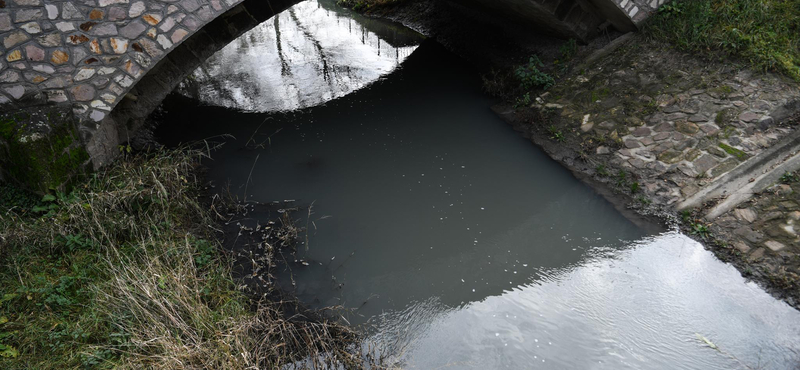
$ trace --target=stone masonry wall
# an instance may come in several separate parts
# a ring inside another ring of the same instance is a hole
[[[114,108],[130,87],[167,53],[206,23],[243,0],[86,0],[76,1],[0,0],[0,88],[0,106],[3,110],[48,104],[72,104],[77,118],[99,122]]]

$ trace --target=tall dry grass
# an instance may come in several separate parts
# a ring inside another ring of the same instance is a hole
[[[255,302],[243,294],[231,277],[229,259],[222,254],[216,226],[225,213],[218,210],[227,206],[216,198],[206,203],[201,202],[200,181],[195,175],[198,162],[208,153],[191,149],[125,158],[108,170],[93,177],[70,194],[48,199],[34,212],[7,211],[0,215],[0,358],[0,369],[118,368],[123,369],[270,369],[289,368],[361,368],[366,366],[358,348],[358,335],[338,323],[297,313],[287,318],[286,302],[263,299]]]

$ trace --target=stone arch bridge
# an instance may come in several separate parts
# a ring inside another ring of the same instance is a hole
[[[75,174],[97,169],[111,162],[119,152],[119,144],[127,141],[169,92],[207,58],[243,33],[301,0],[0,0],[0,179],[12,179],[29,188],[40,191],[63,188]],[[631,31],[665,0],[462,0],[471,6],[480,6],[529,23],[534,26],[565,38],[589,39],[602,27],[611,25],[622,31]]]

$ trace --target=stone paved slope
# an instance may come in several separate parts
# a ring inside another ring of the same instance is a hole
[[[780,176],[786,172],[797,171],[797,160],[787,160],[796,154],[797,126],[800,121],[800,86],[795,82],[774,74],[755,72],[732,61],[711,61],[650,43],[639,36],[622,48],[602,58],[584,71],[578,71],[538,98],[534,105],[549,118],[548,127],[532,122],[528,128],[533,135],[544,133],[564,147],[574,148],[577,154],[560,162],[615,187],[634,201],[628,206],[644,210],[658,208],[674,214],[691,202],[686,213],[681,214],[686,232],[700,239],[719,256],[736,264],[744,274],[760,278],[793,305],[800,305],[800,229],[795,226],[800,218],[800,176]],[[752,200],[714,212],[724,197],[704,197],[699,201],[685,202],[721,178],[772,157],[776,157],[775,165],[753,166],[758,172],[738,174],[758,185]],[[762,173],[775,168],[779,171],[766,176]],[[773,150],[787,144],[786,151]]]

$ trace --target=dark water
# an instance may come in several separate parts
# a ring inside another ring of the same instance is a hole
[[[248,199],[266,202],[293,198],[299,204],[313,204],[307,251],[302,247],[297,256],[310,264],[290,263],[298,297],[312,307],[340,305],[353,310],[346,318],[353,325],[369,323],[370,343],[393,351],[399,367],[413,369],[788,369],[800,365],[800,314],[742,278],[734,268],[719,261],[697,243],[675,232],[651,236],[621,216],[613,207],[491,113],[475,71],[434,42],[425,41],[393,73],[367,87],[320,106],[282,113],[247,113],[219,107],[202,106],[177,96],[168,100],[161,135],[168,144],[227,134],[233,135],[208,163],[210,177],[218,186]],[[338,60],[337,64],[358,64],[360,60]],[[720,350],[711,349],[702,337],[714,343]]]

